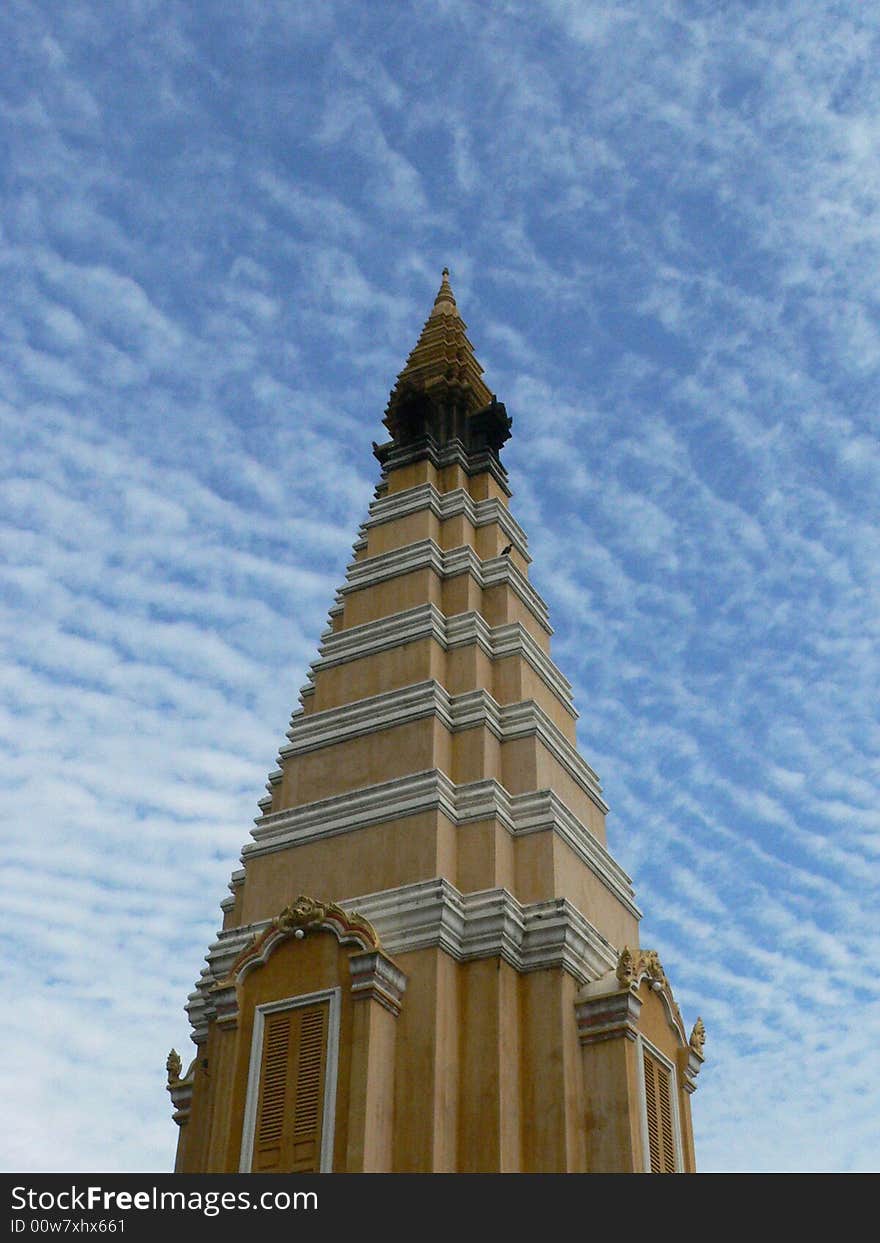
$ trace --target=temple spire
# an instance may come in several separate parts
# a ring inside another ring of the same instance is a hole
[[[507,503],[511,494],[498,454],[510,420],[482,383],[445,273],[426,326],[391,399],[389,421],[395,440],[374,448],[383,472],[286,735],[268,779],[258,818],[221,903],[224,927],[208,950],[188,1007],[197,1052],[186,1072],[176,1051],[166,1061],[167,1088],[180,1132],[176,1169],[182,1174],[429,1173],[680,1172],[694,1167],[690,1098],[705,1054],[702,1023],[688,1035],[657,952],[641,947],[633,886],[606,846],[605,803],[597,776],[578,749],[572,687],[551,655],[549,610],[529,577],[528,539]]]
[[[444,267],[440,286],[429,316],[391,392],[384,420],[397,448],[424,443],[438,450],[455,441],[467,452],[490,452],[496,455],[509,435],[510,421],[502,404],[498,403],[483,379],[483,371],[466,332],[449,279],[449,269]]]

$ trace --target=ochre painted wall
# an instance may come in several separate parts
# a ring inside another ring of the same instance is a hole
[[[505,891],[524,906],[564,899],[593,927],[596,951],[608,968],[608,989],[619,989],[612,964],[622,947],[638,948],[638,915],[604,850],[605,810],[596,780],[575,755],[575,715],[566,702],[566,680],[536,669],[521,648],[493,658],[474,641],[447,648],[433,635],[395,642],[392,627],[382,650],[337,657],[332,642],[313,670],[314,688],[303,696],[305,730],[292,725],[291,743],[271,784],[272,802],[225,911],[223,927],[232,932],[273,919],[300,894],[337,904],[443,878],[463,896]],[[638,1170],[644,1167],[638,1033],[675,1063],[685,1165],[694,1168],[686,1069],[690,1053],[663,999],[645,983],[638,988],[639,1026],[584,1034],[577,1016],[587,969],[557,962],[523,968],[510,952],[432,942],[395,953],[395,971],[403,971],[405,990],[393,1004],[376,993],[352,992],[351,962],[365,950],[324,925],[278,941],[266,961],[242,970],[234,987],[235,1009],[212,1014],[201,1031],[189,1115],[181,1133],[178,1169],[236,1171],[239,1165],[255,1010],[268,1002],[338,987],[341,1003],[333,1156],[334,1170],[467,1171],[541,1171]],[[577,849],[552,822],[517,830],[501,813],[455,822],[447,805],[382,816],[381,805],[369,824],[345,823],[345,801],[338,805],[333,833],[291,828],[275,850],[260,835],[300,808],[320,809],[322,801],[435,772],[461,787],[492,782],[502,801],[551,790],[585,840]],[[547,656],[551,633],[515,590],[516,571],[526,576],[528,561],[515,547],[508,555],[515,571],[486,589],[470,571],[445,578],[428,565],[357,589],[348,584],[330,623],[335,635],[431,602],[447,619],[476,611],[490,628],[517,622]],[[383,496],[423,508],[369,523],[356,559],[358,575],[371,568],[371,559],[428,539],[447,552],[468,545],[482,561],[498,557],[510,538],[496,519],[476,526],[463,511],[442,520],[408,490],[429,483],[442,495],[462,489],[475,501],[493,498],[506,507],[508,496],[491,472],[469,475],[459,465],[437,468],[425,458],[389,472]],[[417,719],[383,721],[381,703],[352,730],[350,715],[320,716],[392,691],[433,683],[453,697],[484,689],[501,708],[524,704],[512,732],[501,737],[485,720],[454,731],[433,711]],[[535,707],[551,722],[535,727]]]

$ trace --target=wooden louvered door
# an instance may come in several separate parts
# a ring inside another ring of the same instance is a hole
[[[676,1169],[674,1125],[673,1121],[671,1072],[660,1061],[645,1050],[643,1056],[650,1171],[654,1173],[674,1173]]]
[[[320,1166],[328,1021],[328,1004],[298,1007],[267,1015],[264,1030],[259,1096],[252,1172],[318,1173]]]

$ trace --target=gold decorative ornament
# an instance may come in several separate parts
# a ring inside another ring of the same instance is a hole
[[[173,1047],[167,1058],[166,1062],[167,1082],[170,1087],[180,1081],[182,1065],[181,1057]]]
[[[661,989],[667,987],[668,981],[656,950],[641,950],[635,954],[625,945],[619,956],[616,971],[618,980],[623,988],[637,986],[644,976]]]
[[[291,931],[298,928],[303,928],[310,924],[321,922],[326,916],[328,908],[314,899],[305,895],[300,895],[279,914],[273,921],[275,927],[282,931]]]
[[[706,1035],[705,1027],[701,1017],[698,1017],[692,1030],[689,1040],[689,1047],[702,1058]]]
[[[306,895],[300,895],[275,918],[273,925],[277,930],[285,932],[304,930],[310,927],[317,927],[329,922],[336,926],[339,933],[343,935],[353,933],[366,943],[364,948],[378,949],[381,947],[378,935],[370,922],[355,912],[347,912],[336,903],[322,903]]]
[[[627,988],[633,985],[635,977],[635,965],[632,953],[625,945],[619,956],[616,970],[616,974],[619,982],[623,988]]]
[[[233,987],[238,974],[255,960],[264,961],[263,957],[279,939],[279,934],[290,934],[301,940],[307,931],[323,929],[334,931],[341,943],[353,940],[365,950],[378,950],[382,948],[377,932],[369,921],[355,912],[348,913],[336,903],[322,903],[306,895],[300,895],[272,920],[262,933],[254,935],[244,947],[223,979],[216,981],[211,987],[215,993]]]

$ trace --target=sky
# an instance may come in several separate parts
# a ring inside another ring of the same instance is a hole
[[[688,1026],[703,1016],[707,1058],[693,1102],[698,1167],[706,1171],[872,1171],[880,1165],[880,1085],[871,1072],[880,1040],[877,907],[880,836],[878,693],[880,280],[880,9],[823,0],[539,0],[300,3],[296,0],[6,0],[0,9],[0,679],[4,1043],[0,1164],[10,1171],[160,1171],[172,1168],[177,1134],[164,1084],[168,1048],[192,1056],[184,1005],[219,925],[219,909],[379,476],[372,453],[389,391],[428,314],[445,264],[487,381],[514,419],[503,457],[534,560],[530,577],[551,608],[554,659],[574,685],[580,751],[603,779],[611,851],[634,879],[645,946],[657,948]]]

